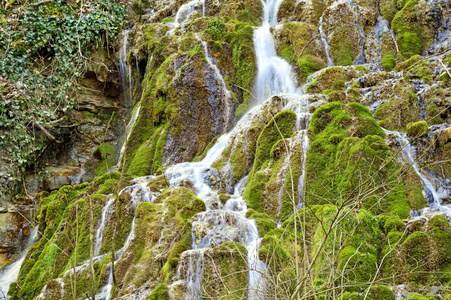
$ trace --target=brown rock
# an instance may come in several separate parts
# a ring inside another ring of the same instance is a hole
[[[65,176],[54,176],[45,180],[44,179],[43,185],[44,189],[49,191],[56,190],[60,188],[65,185],[70,185],[71,183],[71,181],[69,177]]]

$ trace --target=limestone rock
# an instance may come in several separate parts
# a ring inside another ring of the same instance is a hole
[[[65,185],[70,185],[71,183],[71,181],[69,177],[65,176],[54,176],[45,180],[44,179],[43,186],[45,190],[47,190],[51,191],[56,190],[60,188]]]

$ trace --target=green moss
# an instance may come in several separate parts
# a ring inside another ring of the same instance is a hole
[[[206,252],[204,256],[205,261],[203,278],[202,283],[202,297],[205,299],[209,298],[216,299],[220,298],[235,299],[244,299],[247,294],[247,289],[248,284],[247,275],[248,274],[246,257],[247,255],[247,251],[245,247],[238,243],[232,242],[226,242]]]
[[[316,32],[316,28],[306,23],[294,22],[288,22],[283,25],[280,34],[280,45],[278,49],[278,54],[290,62],[295,62],[299,68],[301,81],[305,81],[309,75],[323,68],[327,67],[327,65],[323,60],[316,56],[314,45],[310,42],[313,36],[318,33]]]
[[[272,159],[271,154],[278,143],[283,143],[278,145],[283,145],[284,139],[291,136],[296,119],[296,114],[291,111],[284,111],[279,113],[269,122],[265,126],[257,139],[256,150],[253,167],[248,177],[246,188],[242,197],[248,200],[248,206],[258,212],[264,212],[263,201],[262,195],[266,193],[265,190],[273,186],[272,181],[278,181],[277,173],[282,165],[277,157]],[[265,212],[273,216],[277,210],[277,205],[273,203]],[[268,166],[271,170],[269,174],[265,170]],[[264,188],[267,183],[268,187]]]
[[[378,216],[377,217],[377,218],[379,225],[384,233],[387,234],[392,231],[399,232],[400,230],[401,232],[404,227],[404,222],[399,218],[400,217],[395,215],[395,216],[388,214],[382,214]]]
[[[397,3],[397,1],[395,0],[381,0],[379,3],[379,7],[381,15],[389,22],[391,22],[393,19],[398,10]]]
[[[412,66],[421,61],[422,57],[419,55],[415,55],[411,57],[400,63],[396,66],[395,71],[398,72],[409,69]]]
[[[402,255],[404,260],[405,266],[408,272],[406,276],[407,280],[412,281],[419,283],[425,283],[427,279],[428,275],[428,270],[427,261],[424,259],[428,257],[428,248],[424,247],[428,242],[428,237],[426,233],[420,231],[416,231],[406,238],[402,245]]]
[[[167,187],[168,187],[169,184],[165,176],[163,175],[161,175],[154,179],[149,182],[147,186],[150,190],[152,192],[159,192]]]
[[[417,138],[422,137],[426,135],[428,131],[428,125],[426,121],[421,121],[417,122],[412,122],[408,124],[407,125],[406,130],[407,128],[407,133],[410,137]]]
[[[369,71],[368,70],[366,67],[359,65],[360,66],[356,66],[355,69],[355,70],[360,71],[365,74],[368,74]]]
[[[378,285],[370,288],[370,290],[368,294],[369,295],[369,299],[376,300],[395,300],[395,295],[393,291],[388,287],[384,285]]]
[[[404,131],[408,123],[416,121],[420,118],[420,113],[418,105],[418,98],[415,93],[415,89],[412,85],[405,82],[406,81],[402,81],[393,89],[394,96],[388,101],[379,106],[375,112],[374,117],[380,120],[380,125],[385,128],[391,130]]]
[[[332,36],[329,42],[331,46],[330,53],[332,57],[333,62],[338,66],[342,66],[353,65],[355,60],[359,54],[359,50],[358,39],[353,39],[352,36],[356,32],[352,32],[355,30],[354,26],[349,26],[349,24],[343,24],[343,25],[336,27],[333,32]]]
[[[223,40],[231,45],[232,49],[232,57],[235,73],[234,81],[236,85],[245,89],[242,90],[243,98],[243,102],[237,109],[236,114],[236,118],[240,118],[247,110],[251,102],[251,96],[248,91],[252,89],[253,82],[256,71],[256,61],[253,43],[253,33],[254,29],[250,24],[239,22],[235,22],[233,31],[225,34]]]
[[[306,200],[308,204],[339,203],[352,199],[356,189],[363,188],[357,182],[371,182],[371,180],[366,181],[362,177],[371,178],[377,172],[381,182],[391,193],[377,193],[366,195],[362,205],[375,213],[390,211],[404,218],[408,216],[410,210],[402,183],[398,180],[396,174],[399,167],[395,161],[389,147],[385,143],[382,138],[385,134],[372,117],[368,109],[356,103],[346,105],[336,102],[332,102],[317,109],[312,116],[309,128],[311,135],[311,143],[307,153],[306,168],[306,185],[307,193]],[[370,184],[363,189],[368,191],[373,189]],[[384,166],[384,171],[380,174],[379,166]],[[329,189],[323,189],[326,185]],[[371,160],[371,164],[366,163]]]
[[[440,124],[444,123],[444,121],[441,117],[440,115],[441,113],[438,107],[434,104],[429,104],[426,109],[426,117],[428,121],[431,125]]]
[[[421,14],[427,11],[427,7],[418,0],[406,0],[403,7],[399,12],[398,11],[392,21],[391,26],[392,29],[397,36],[400,52],[405,58],[409,58],[415,55],[421,55],[424,49],[425,49],[432,43],[432,34],[433,30],[430,26],[421,25]]]
[[[338,89],[342,89],[343,83],[348,79],[346,72],[343,68],[339,67],[331,67],[324,70],[321,74],[317,76],[313,82],[307,87],[306,92],[309,93],[321,93],[325,90],[330,89],[334,90]]]
[[[385,71],[392,71],[396,64],[396,60],[394,54],[392,53],[386,54],[388,55],[383,56],[381,62],[383,67]]]
[[[110,168],[113,167],[117,159],[116,151],[116,147],[112,145],[107,143],[103,143],[97,147],[93,154],[93,156],[99,159],[100,160],[97,167],[93,173],[97,176],[107,173]]]
[[[257,225],[257,227],[259,231],[259,235],[262,237],[267,233],[272,230],[274,229],[276,224],[274,219],[265,213],[259,213],[252,209],[249,209],[246,214],[246,217],[250,219],[254,219]]]
[[[151,295],[146,298],[148,300],[169,300],[169,292],[167,284],[163,283],[161,283],[153,290]]]
[[[407,298],[405,299],[412,300],[429,300],[428,298],[418,293],[410,293],[411,294],[407,295]]]

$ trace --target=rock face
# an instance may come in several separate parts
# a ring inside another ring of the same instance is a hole
[[[44,180],[43,184],[44,190],[51,191],[56,190],[64,186],[65,185],[69,185],[71,184],[71,180],[69,177],[65,176],[55,176]]]
[[[119,50],[121,77],[115,72],[114,55],[101,50],[92,53],[93,62],[80,80],[79,109],[68,114],[68,120],[57,133],[49,129],[61,142],[48,147],[61,148],[54,160],[54,167],[66,160],[70,170],[55,170],[43,185],[48,191],[38,195],[39,209],[35,215],[42,237],[30,250],[10,291],[11,299],[183,299],[261,299],[260,292],[272,299],[289,299],[303,296],[314,299],[415,299],[448,297],[451,283],[451,104],[450,1],[406,0],[327,0],[241,1],[156,1],[131,1],[130,16],[131,28],[123,30],[115,45]],[[267,28],[270,50],[289,62],[300,88],[292,94],[273,95],[259,104],[253,102],[255,74],[268,65],[257,62],[253,38],[265,12],[278,20]],[[0,261],[9,259],[31,227],[18,213],[31,199],[17,196],[15,209],[0,215],[4,230],[0,234]],[[124,133],[124,148],[117,137],[127,110],[134,106]],[[0,180],[6,188],[14,187],[6,174]],[[7,199],[19,191],[15,190],[2,194]],[[48,150],[42,159],[53,160]]]

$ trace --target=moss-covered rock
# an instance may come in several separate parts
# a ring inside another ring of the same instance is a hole
[[[420,121],[416,122],[412,122],[407,124],[406,129],[407,134],[412,138],[417,138],[422,137],[426,135],[428,131],[428,125],[426,121]]]
[[[285,24],[284,24],[280,32],[276,37],[279,41],[278,48],[278,52],[280,56],[284,57],[287,61],[295,63],[298,67],[300,72],[300,78],[303,82],[312,73],[326,67],[327,58],[325,53],[324,48],[319,39],[315,38],[319,35],[317,28],[306,23],[290,22]]]
[[[380,120],[379,124],[386,129],[393,130],[404,131],[408,123],[416,121],[420,119],[420,110],[418,104],[418,97],[415,92],[415,87],[411,84],[405,81],[401,80],[393,87],[391,99],[378,107],[374,114],[375,119]]]
[[[287,153],[286,151],[289,144],[285,139],[291,136],[296,120],[296,114],[291,111],[283,111],[276,115],[263,129],[258,137],[253,167],[247,179],[246,188],[242,197],[246,200],[249,207],[260,213],[264,212],[275,218],[279,218],[281,213],[285,219],[293,207],[291,201],[279,204],[278,194],[282,187],[283,183],[279,177],[285,178],[287,171],[287,166],[284,161]],[[276,148],[286,155],[275,155]],[[296,178],[293,182],[297,182]]]
[[[330,203],[350,205],[356,207],[365,207],[374,212],[378,213],[389,211],[402,217],[407,217],[410,211],[405,194],[404,188],[397,172],[398,166],[390,149],[385,143],[382,138],[385,134],[373,118],[369,110],[356,103],[345,105],[337,102],[333,102],[317,109],[312,117],[309,128],[312,142],[307,153],[306,168],[306,201],[308,205]],[[384,186],[390,193],[370,193],[366,195],[357,195],[356,191],[365,186],[364,190],[368,191],[377,189],[373,184]],[[372,176],[378,176],[380,180],[378,183],[371,183]],[[381,173],[380,167],[386,170]],[[329,189],[323,189],[326,185]]]
[[[400,51],[403,57],[409,58],[415,55],[421,55],[425,49],[429,47],[432,42],[433,32],[434,34],[433,25],[423,16],[432,9],[429,4],[425,2],[417,0],[401,1],[404,5],[400,11],[396,13],[391,23],[392,28],[397,37]]]

